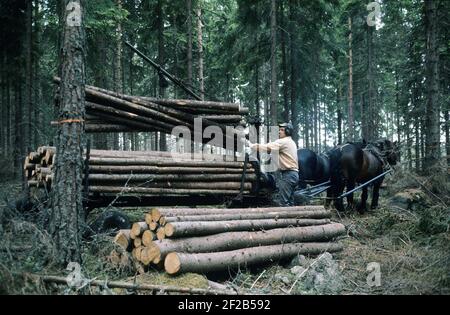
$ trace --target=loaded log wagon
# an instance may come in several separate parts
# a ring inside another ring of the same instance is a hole
[[[186,206],[223,204],[227,202],[245,205],[267,205],[270,190],[265,187],[260,175],[259,163],[255,161],[224,161],[224,156],[212,155],[204,155],[202,159],[192,159],[190,154],[175,153],[152,151],[127,151],[89,150],[84,153],[85,162],[84,183],[86,208],[90,209],[107,206],[114,201],[114,205],[119,207],[132,206],[171,206],[182,205]],[[24,169],[29,188],[35,188],[50,192],[54,175],[54,163],[57,153],[54,147],[38,147],[37,152],[31,152],[25,159]]]
[[[222,147],[233,144],[233,155],[225,155],[202,154],[199,159],[197,154],[150,151],[135,151],[91,150],[89,144],[84,153],[84,200],[88,209],[106,206],[113,202],[117,206],[156,206],[233,204],[246,205],[267,205],[270,188],[264,188],[258,161],[248,159],[247,155],[241,161],[234,152],[243,145],[244,136],[241,130],[233,127],[244,125],[249,110],[239,104],[196,100],[160,99],[125,95],[91,86],[86,86],[86,106],[85,129],[87,133],[110,132],[159,132],[170,134],[177,125],[185,128],[192,140],[208,143],[203,136],[205,128],[213,125],[223,133],[217,144]],[[42,146],[27,156],[24,165],[28,186],[49,191],[54,177],[54,162],[57,157],[56,147]],[[54,77],[55,84],[59,84],[61,79]],[[201,117],[200,127],[196,124]]]

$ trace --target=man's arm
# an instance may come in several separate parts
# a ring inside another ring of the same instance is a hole
[[[279,142],[279,140],[276,140],[276,141],[265,144],[252,144],[250,148],[256,151],[271,153],[272,150],[276,151],[280,150],[281,145]]]

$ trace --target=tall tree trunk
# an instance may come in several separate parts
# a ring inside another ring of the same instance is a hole
[[[25,129],[24,125],[23,112],[23,108],[22,89],[20,77],[14,81],[14,104],[15,108],[14,127],[15,131],[14,144],[15,142],[14,151],[14,163],[15,177],[18,179],[22,179],[22,170],[21,166],[23,162],[23,158],[25,154],[26,148],[26,142],[24,138]],[[20,71],[18,75],[20,76]]]
[[[192,41],[193,43],[192,34],[192,0],[187,0],[187,10],[188,18],[187,22],[188,32],[188,39],[187,56],[187,60],[188,64],[187,67],[188,81],[188,85],[191,87],[193,83],[192,80],[193,76],[193,72],[192,67],[193,69],[192,62]]]
[[[445,124],[444,129],[445,131],[446,147],[447,165],[450,166],[450,137],[449,126],[450,122],[449,118],[449,110],[445,110],[444,113],[444,118]]]
[[[164,34],[164,14],[162,6],[162,1],[158,0],[157,5],[156,13],[157,17],[158,37],[158,62],[160,66],[164,68],[165,51]],[[159,146],[161,151],[167,151],[166,134],[160,132],[159,142]],[[159,82],[159,98],[165,98],[165,86],[163,82]]]
[[[416,114],[415,121],[415,166],[416,172],[420,172],[421,168],[420,167],[421,162],[420,159],[421,155],[420,154],[420,140],[421,142],[420,133],[420,121],[417,115]]]
[[[367,141],[371,141],[370,140],[368,121],[368,107],[366,104],[366,98],[364,93],[361,93],[360,98],[360,105],[361,125],[361,137]]]
[[[116,52],[115,61],[115,71],[116,75],[114,85],[115,83],[115,91],[123,94],[124,91],[123,86],[123,82],[122,49],[122,35],[123,37],[122,23],[120,20],[117,25],[116,32],[116,47],[115,54]],[[122,143],[122,150],[128,151],[129,147],[128,134],[126,133],[121,133],[119,137],[121,137],[123,142]],[[117,9],[122,10],[123,5],[122,0],[116,0]]]
[[[353,64],[352,37],[352,21],[351,17],[348,18],[349,34],[349,55],[348,53],[349,59],[349,79],[348,102],[348,140],[353,141],[354,139],[354,127],[353,104]]]
[[[277,84],[278,86],[277,77],[277,73],[276,60],[277,62],[276,53],[276,37],[277,32],[276,15],[276,0],[271,0],[271,87],[270,108],[271,124],[275,126],[278,122],[277,103],[278,93]]]
[[[84,137],[85,96],[85,42],[83,1],[77,0],[62,0],[63,15],[62,22],[62,42],[60,72],[61,79],[59,100],[60,108],[56,144],[58,156],[55,162],[55,178],[52,193],[52,207],[50,229],[55,244],[58,261],[62,264],[66,264],[70,262],[81,262],[81,235],[84,218],[84,212],[82,200],[83,151]]]
[[[317,114],[318,121],[317,121],[318,143],[318,151],[316,152],[320,152],[321,150],[322,143],[321,142],[322,137],[321,136],[321,123],[322,119],[321,108],[321,96],[319,93],[318,111],[318,116]]]
[[[25,43],[26,51],[26,74],[25,78],[26,86],[26,90],[25,94],[26,98],[25,102],[27,111],[26,115],[26,122],[24,126],[24,134],[23,134],[26,148],[30,148],[32,147],[34,137],[33,132],[31,132],[32,121],[33,113],[34,113],[33,106],[33,71],[32,67],[33,61],[32,62],[33,46],[33,35],[32,37],[33,29],[33,1],[29,0],[26,7],[26,45]]]
[[[281,0],[279,3],[279,18],[281,31],[280,34],[280,38],[282,58],[282,63],[281,68],[282,66],[283,86],[283,119],[286,123],[291,120],[290,118],[289,103],[288,101],[289,97],[288,92],[289,94],[288,81],[287,61],[286,36],[285,31],[284,14],[284,10],[283,3]]]
[[[377,137],[377,132],[374,102],[374,97],[373,68],[374,61],[373,60],[373,26],[367,26],[367,43],[368,61],[367,78],[368,86],[368,90],[366,118],[366,122],[368,129],[368,141],[374,141]]]
[[[438,163],[440,158],[440,112],[438,96],[439,96],[438,75],[438,50],[436,36],[437,38],[437,18],[436,1],[432,0],[425,0],[425,21],[427,38],[426,61],[427,100],[426,105],[426,155],[425,168],[426,173],[431,174],[435,173],[435,167]]]
[[[338,89],[337,98],[338,96],[337,103],[337,124],[338,130],[337,128],[338,136],[338,145],[342,144],[342,116],[341,103],[343,98],[342,95],[342,77],[340,74],[339,77]]]
[[[401,123],[400,117],[401,115],[401,111],[399,97],[400,92],[399,89],[399,85],[398,70],[396,70],[395,73],[395,86],[396,110],[396,114],[397,134],[397,139],[400,143],[401,139],[401,127],[400,123]],[[407,130],[409,127],[407,124],[405,127],[405,131],[407,132]]]
[[[40,37],[40,22],[39,18],[40,6],[40,0],[35,0],[34,7],[34,39],[33,48],[34,54],[33,58],[34,80],[34,104],[33,108],[34,112],[34,126],[40,126],[44,125],[44,120],[42,108],[42,96],[42,90],[40,74],[40,60],[41,56]],[[43,140],[40,132],[35,132],[34,146],[41,145]]]
[[[105,89],[109,88],[107,81],[108,74],[105,67],[95,67],[94,78],[95,85]],[[94,143],[94,147],[98,149],[104,149],[104,150],[108,149],[108,135],[103,133],[93,134]],[[99,36],[96,42],[97,43],[96,47],[98,52],[96,58],[97,61],[100,62],[107,52],[106,46],[105,39],[103,35],[99,34]],[[110,148],[114,148],[113,144]],[[110,136],[113,137],[113,135]]]
[[[314,151],[317,152],[318,152],[318,98],[317,91],[318,87],[316,86],[314,86],[315,91],[312,93],[314,93],[313,108],[313,128],[312,133],[313,131]]]
[[[7,136],[6,123],[7,118],[6,115],[6,87],[6,64],[4,61],[3,54],[0,54],[0,94],[1,92],[0,101],[0,112],[1,110],[0,119],[0,148],[2,152],[1,154],[3,158],[7,158],[7,143],[6,134]]]
[[[200,96],[203,101],[204,99],[204,83],[203,62],[203,39],[202,30],[203,26],[201,18],[201,0],[198,1],[197,14],[197,27],[198,33],[197,35],[198,45],[199,71],[200,92]]]
[[[291,36],[295,33],[295,28],[294,24],[296,20],[295,17],[295,5],[290,2],[289,7],[290,14],[289,15],[289,30],[290,38],[289,42],[290,46],[289,51],[290,49],[290,96],[291,116],[292,124],[294,129],[292,137],[296,144],[298,144],[299,136],[299,109],[297,88],[298,72],[298,52],[295,45],[295,36]]]
[[[12,130],[13,132],[12,123],[12,119],[11,98],[11,81],[9,77],[7,75],[6,80],[6,132],[6,148],[5,152],[6,152],[10,155],[11,150],[12,146]]]

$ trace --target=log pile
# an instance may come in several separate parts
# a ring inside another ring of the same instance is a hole
[[[341,224],[330,222],[331,213],[320,206],[299,206],[282,208],[252,208],[230,209],[206,208],[153,208],[145,216],[144,221],[134,223],[131,230],[122,230],[115,237],[115,243],[125,250],[130,251],[133,257],[144,268],[151,266],[164,269],[168,274],[175,275],[182,272],[196,272],[201,273],[276,261],[292,257],[298,254],[316,255],[325,251],[334,252],[342,250],[342,246],[332,240],[345,233],[345,227]]]
[[[189,154],[147,151],[117,151],[91,150],[89,154],[87,180],[89,195],[137,195],[141,197],[151,195],[170,197],[175,195],[234,196],[240,192],[244,162],[236,161],[226,161],[228,157],[212,155],[203,156],[202,159],[192,159]],[[25,159],[24,168],[28,181],[28,186],[39,187],[44,187],[50,190],[54,175],[54,170],[56,151],[54,147],[39,147],[36,152],[31,152]],[[243,188],[243,194],[251,194],[257,182],[256,170],[252,164],[248,162]]]
[[[197,133],[205,144],[210,140],[202,138],[204,128],[211,126],[217,126],[224,133],[223,146],[227,145],[226,126],[245,126],[245,115],[249,112],[248,108],[242,107],[238,104],[232,103],[175,99],[159,99],[126,95],[92,86],[85,86],[86,104],[85,131],[90,133],[109,132],[156,131],[171,134],[174,127],[179,126],[187,127],[190,131],[192,138]],[[231,141],[243,141],[242,133],[236,130],[231,137],[227,138]],[[202,129],[197,131],[194,127],[195,118],[202,118]],[[55,77],[54,82],[59,83],[60,79]]]

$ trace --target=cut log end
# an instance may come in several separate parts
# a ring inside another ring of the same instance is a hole
[[[154,207],[151,211],[152,219],[152,221],[157,222],[158,222],[161,216],[161,214],[159,210],[155,208]]]
[[[177,253],[173,252],[167,255],[165,260],[164,263],[164,267],[166,271],[169,275],[175,275],[179,273],[180,272],[181,262],[179,258]]]
[[[166,236],[165,227],[159,227],[156,234],[158,240],[162,240],[165,239]]]
[[[130,230],[120,230],[116,235],[114,239],[114,243],[126,250],[129,246],[130,242]]]
[[[153,240],[157,238],[156,237],[155,234],[151,231],[149,230],[145,230],[142,236],[142,244],[147,247],[151,246]]]

